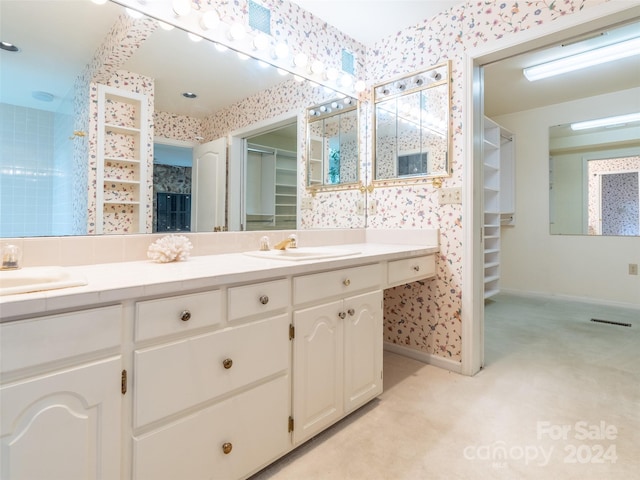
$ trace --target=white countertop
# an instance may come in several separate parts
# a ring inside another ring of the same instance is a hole
[[[315,272],[434,253],[440,251],[437,246],[362,243],[358,244],[335,245],[336,248],[356,251],[360,253],[343,257],[293,261],[258,258],[241,253],[235,253],[190,257],[187,261],[159,264],[149,260],[141,261],[66,267],[70,272],[79,274],[87,278],[87,285],[47,291],[0,296],[0,321],[4,321],[67,310],[116,303],[136,298],[178,294],[185,291],[218,287],[238,283],[245,283],[267,279]]]

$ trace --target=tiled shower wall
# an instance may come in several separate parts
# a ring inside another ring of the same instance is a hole
[[[1,237],[62,235],[71,233],[69,223],[65,220],[53,215],[56,206],[64,204],[70,197],[70,189],[71,155],[54,154],[54,146],[70,146],[71,142],[67,137],[73,130],[67,130],[71,117],[67,116],[64,128],[56,128],[56,114],[50,112],[0,103],[0,198],[0,215],[2,219],[2,228]]]

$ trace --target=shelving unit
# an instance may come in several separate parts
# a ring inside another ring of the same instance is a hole
[[[501,240],[501,230],[502,220],[505,215],[509,215],[512,220],[514,212],[513,171],[513,135],[486,116],[484,120],[483,155],[483,183],[484,221],[483,232],[484,254],[484,299],[490,298],[499,292]],[[507,141],[510,145],[504,146]]]
[[[275,229],[295,229],[297,225],[297,159],[294,153],[282,151],[276,151],[275,196]]]
[[[127,91],[103,85],[98,85],[98,115],[96,183],[96,233],[143,233],[147,231],[147,202],[145,196],[148,182],[147,175],[147,99],[145,95]]]
[[[295,229],[297,225],[297,158],[295,153],[287,151],[254,145],[249,145],[247,160],[246,209],[246,230]]]
[[[323,182],[323,161],[324,143],[321,137],[311,137],[309,141],[309,157],[308,184],[309,186],[316,185],[321,185]]]

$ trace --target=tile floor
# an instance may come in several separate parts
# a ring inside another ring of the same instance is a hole
[[[485,368],[473,377],[461,376],[386,351],[384,392],[380,397],[254,476],[251,480],[278,480],[351,479],[355,480],[506,479],[602,479],[611,480],[640,479],[640,310],[630,310],[569,301],[519,297],[502,295],[486,305]],[[631,328],[590,322],[591,317],[634,324]]]

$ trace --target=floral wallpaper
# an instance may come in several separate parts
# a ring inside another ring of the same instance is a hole
[[[462,60],[465,50],[549,24],[559,18],[577,14],[607,0],[590,0],[474,1],[465,3],[384,39],[368,49],[286,0],[264,0],[263,5],[272,11],[272,34],[276,40],[281,39],[338,69],[341,50],[346,49],[354,53],[356,76],[365,77],[369,85],[451,60],[452,70],[451,122],[452,130],[452,150],[449,155],[453,175],[444,181],[444,187],[461,187],[463,176],[464,131],[462,106],[464,95]],[[376,213],[367,216],[366,227],[379,229],[410,228],[440,228],[440,250],[437,267],[437,278],[392,289],[385,294],[385,341],[457,362],[461,361],[462,253],[462,230],[464,222],[460,205],[438,205],[437,191],[428,180],[408,186],[379,186],[367,198],[377,203]],[[155,116],[156,128],[166,136],[165,128],[184,131],[184,138],[191,138],[196,131],[206,140],[218,138],[233,130],[329,99],[327,92],[306,82],[300,83],[290,80],[277,89],[270,89],[202,121],[200,125],[190,119]],[[324,193],[313,196],[313,209],[301,211],[301,228],[364,227],[365,219],[357,207],[366,199],[358,188]],[[226,21],[246,18],[248,10],[247,2],[241,0],[221,3],[214,0],[193,0],[196,9],[216,8]],[[372,167],[371,128],[363,128],[359,134],[360,166],[365,184]],[[105,51],[106,57],[116,60],[134,48],[139,37],[119,36]],[[360,95],[360,125],[372,125],[372,109],[369,91]],[[305,190],[306,152],[300,139],[301,158],[298,183],[301,196],[309,195]],[[301,113],[298,117],[298,138],[305,138],[306,124]],[[106,82],[114,72],[110,71],[101,76],[91,76],[95,81]],[[249,115],[240,115],[239,107],[248,107]],[[124,214],[116,212],[113,216],[120,220]],[[116,68],[122,62],[110,61]]]
[[[639,187],[638,183],[640,174],[640,157],[619,158],[598,160],[589,160],[588,165],[588,231],[590,235],[602,234],[607,235],[640,235],[640,227],[639,223],[640,211]],[[614,198],[603,201],[599,181],[603,182],[602,189],[606,189]],[[602,200],[603,203],[602,219],[607,219],[600,228],[600,204]]]
[[[87,233],[92,234],[100,230],[96,224],[97,215],[96,188],[104,188],[105,199],[123,199],[132,198],[133,193],[121,184],[106,184],[98,187],[96,180],[97,159],[98,83],[146,95],[148,118],[152,118],[154,99],[154,88],[153,79],[118,69],[157,27],[155,22],[146,18],[135,20],[123,14],[118,19],[86,70],[76,83],[78,91],[86,91],[88,100],[78,100],[78,107],[89,112],[89,122],[85,129],[89,134],[84,158],[89,158],[87,175],[88,185],[86,208],[88,213],[87,224]],[[136,219],[138,213],[133,206],[113,205],[103,209],[103,233],[132,233],[138,231]],[[123,126],[136,127],[139,121],[130,104],[110,101],[106,105],[105,122]],[[132,136],[111,134],[106,137],[105,155],[114,157],[133,158]],[[145,212],[146,222],[145,231],[151,232],[152,218],[152,186],[148,178],[141,179],[144,190],[134,197],[139,201],[141,210]],[[126,179],[137,178],[139,170],[132,164],[124,164],[117,166],[111,164],[106,167],[118,178]],[[152,172],[154,127],[151,122],[147,129],[147,137],[141,140],[146,144],[146,158],[138,160],[146,163],[147,172]],[[117,189],[122,189],[122,193],[118,195]]]
[[[461,361],[462,255],[462,230],[464,222],[461,205],[439,205],[437,192],[428,181],[408,187],[389,186],[376,189],[369,197],[377,201],[377,214],[368,217],[367,228],[440,228],[440,249],[436,279],[390,289],[385,294],[385,341],[455,361]],[[462,162],[464,135],[462,103],[465,93],[462,75],[462,55],[468,49],[536,28],[604,2],[600,0],[528,1],[474,1],[463,4],[376,43],[368,53],[366,61],[368,83],[374,84],[450,60],[452,64],[451,122],[453,131],[453,151],[449,156],[452,166],[452,176],[444,181],[443,187],[461,186],[463,177]],[[363,163],[371,169],[371,155],[369,151]]]

